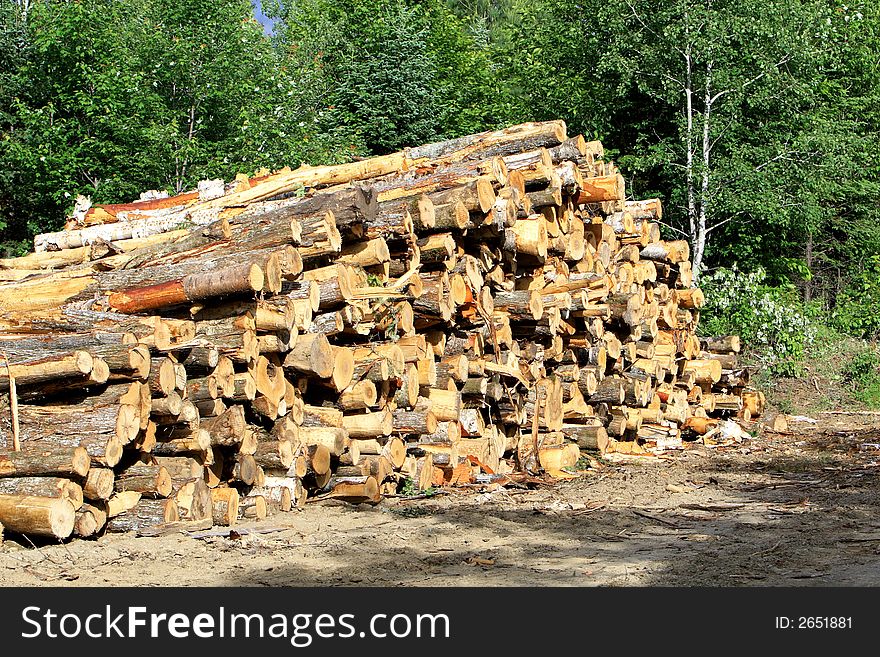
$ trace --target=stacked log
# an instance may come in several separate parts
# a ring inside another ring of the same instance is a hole
[[[740,341],[731,337],[700,341],[695,335],[704,295],[692,285],[688,243],[660,239],[660,201],[626,201],[624,180],[599,143],[568,136],[563,121],[550,121],[473,135],[345,165],[287,170],[169,198],[91,208],[61,232],[36,236],[36,254],[0,262],[8,281],[0,285],[0,484],[0,520],[8,531],[65,538],[194,521],[224,525],[303,507],[308,498],[374,503],[387,495],[527,472],[566,476],[585,449],[606,452],[625,440],[646,447],[673,448],[718,417],[759,415],[762,399],[748,387],[748,372],[735,363]]]

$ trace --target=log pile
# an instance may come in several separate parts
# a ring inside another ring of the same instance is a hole
[[[223,525],[302,507],[310,497],[374,503],[387,495],[444,485],[507,480],[519,473],[566,476],[585,450],[616,451],[676,448],[684,437],[705,434],[722,417],[760,415],[763,401],[737,363],[738,338],[700,340],[695,333],[704,296],[692,283],[688,244],[660,238],[660,201],[628,201],[620,171],[603,157],[602,144],[567,135],[564,123],[554,120],[473,135],[338,166],[310,167],[200,184],[198,192],[78,210],[63,232],[37,235],[34,254],[0,261],[0,482],[0,521],[8,532],[63,538],[194,522]]]

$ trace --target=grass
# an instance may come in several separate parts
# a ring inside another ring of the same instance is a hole
[[[877,348],[872,346],[867,346],[856,354],[843,368],[843,380],[852,390],[854,398],[871,408],[880,408],[880,355]]]
[[[844,335],[828,328],[823,328],[820,334],[806,352],[803,364],[803,375],[799,377],[771,377],[766,369],[753,372],[752,385],[764,391],[771,407],[785,414],[814,414],[824,410],[840,409],[867,410],[880,409],[880,351],[878,345]],[[746,364],[755,363],[758,359],[745,354],[743,359]]]

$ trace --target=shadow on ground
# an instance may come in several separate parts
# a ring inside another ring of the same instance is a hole
[[[663,586],[812,585],[880,585],[880,528],[877,468],[856,466],[828,451],[812,454],[770,456],[747,459],[712,457],[679,465],[631,466],[603,478],[592,476],[566,483],[550,493],[514,491],[450,502],[444,500],[411,502],[365,510],[340,510],[376,519],[352,531],[312,536],[322,542],[323,560],[297,560],[296,550],[288,551],[276,567],[238,570],[225,583],[229,585],[557,585]],[[590,505],[605,501],[605,506],[591,511]]]

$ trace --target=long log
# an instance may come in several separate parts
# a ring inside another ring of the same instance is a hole
[[[0,495],[30,496],[68,500],[75,510],[83,504],[83,490],[80,485],[66,478],[54,477],[23,477],[19,478],[12,478],[0,479]]]
[[[41,449],[36,445],[28,445],[22,451],[0,450],[0,478],[33,476],[84,477],[88,474],[91,462],[88,451],[84,448],[78,446],[74,447],[58,448],[51,446],[47,449]]]
[[[18,414],[19,434],[22,444],[36,450],[49,450],[60,447],[85,447],[94,463],[108,467],[116,466],[122,455],[122,447],[135,439],[140,431],[140,411],[134,406],[111,401],[104,403],[93,403],[87,398],[83,403],[65,406],[46,406],[20,405]],[[8,401],[0,400],[0,444],[12,445],[12,430],[8,411],[2,411]]]
[[[29,386],[71,377],[77,377],[89,374],[92,370],[94,360],[90,352],[78,350],[68,354],[45,357],[33,361],[22,363],[16,363],[13,355],[8,357],[13,359],[8,364],[0,360],[0,391],[9,391],[10,377],[14,378],[16,386]],[[0,353],[3,346],[0,342]]]

